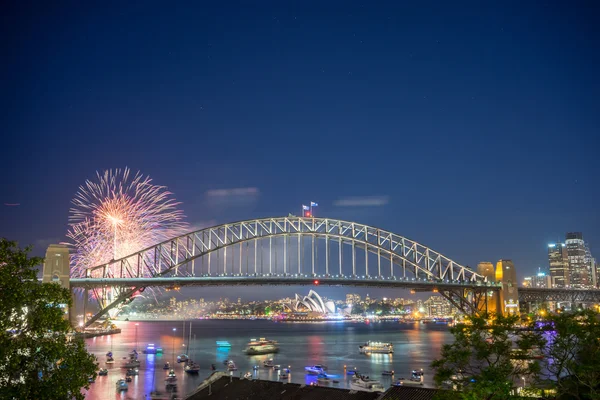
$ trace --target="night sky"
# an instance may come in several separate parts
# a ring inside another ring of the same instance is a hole
[[[1,7],[0,117],[2,122],[0,235],[32,246],[40,256],[48,244],[65,240],[70,201],[81,184],[103,169],[128,167],[148,175],[174,192],[192,226],[300,212],[301,203],[319,202],[315,215],[352,220],[387,229],[422,243],[463,264],[474,266],[481,260],[513,259],[521,277],[547,265],[547,243],[564,238],[566,231],[582,231],[596,257],[600,259],[599,196],[600,56],[599,7],[597,2],[391,2],[375,6],[367,2],[126,2],[4,2]],[[215,201],[211,190],[244,188]],[[290,293],[290,287],[270,290],[272,296]],[[251,297],[261,289],[248,287],[241,295]],[[324,294],[345,293],[325,288]]]

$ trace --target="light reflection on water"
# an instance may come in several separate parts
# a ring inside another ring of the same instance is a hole
[[[396,322],[372,323],[276,323],[268,321],[233,321],[199,320],[192,323],[192,343],[183,340],[182,321],[139,322],[137,337],[141,364],[138,376],[134,376],[127,392],[117,393],[115,384],[118,379],[125,377],[126,369],[120,368],[123,358],[137,345],[134,322],[116,322],[123,332],[119,335],[98,337],[85,340],[89,351],[96,354],[101,366],[109,369],[109,376],[99,376],[86,397],[90,399],[142,399],[156,388],[164,392],[167,370],[163,370],[163,364],[169,361],[177,373],[179,394],[193,391],[211,372],[211,363],[222,372],[225,368],[223,361],[232,359],[239,369],[233,373],[238,376],[251,371],[256,378],[275,380],[279,379],[279,371],[263,368],[263,362],[271,358],[283,368],[290,366],[291,370],[287,381],[307,384],[316,383],[317,376],[304,374],[304,367],[309,365],[324,364],[328,366],[328,374],[340,382],[334,387],[349,387],[350,375],[346,375],[345,365],[348,370],[355,368],[388,387],[395,379],[380,375],[385,370],[396,370],[395,380],[401,377],[410,378],[410,370],[424,368],[426,386],[432,385],[431,361],[438,356],[442,345],[451,341],[452,337],[446,325],[400,324]],[[248,341],[259,336],[279,341],[281,353],[269,355],[246,356],[243,352]],[[394,343],[394,355],[380,354],[365,355],[358,352],[358,346],[370,340]],[[190,375],[183,372],[183,364],[176,363],[176,356],[183,353],[191,353],[191,359],[200,364],[200,374]],[[149,342],[163,348],[163,354],[151,355],[141,354]],[[111,350],[111,342],[116,364],[105,365],[105,354]],[[228,340],[232,348],[216,347],[216,340]],[[258,371],[253,371],[254,364],[259,366]],[[174,326],[178,330],[173,334]]]

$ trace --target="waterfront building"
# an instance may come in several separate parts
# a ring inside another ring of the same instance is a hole
[[[441,296],[435,295],[428,298],[424,303],[426,315],[430,317],[445,317],[453,315],[453,308],[450,302],[446,299]]]
[[[541,272],[541,268],[538,273],[534,276],[532,278],[532,287],[537,288],[550,288],[552,287],[552,283],[551,276],[545,272]]]
[[[550,275],[544,272],[543,273],[540,268],[539,271],[536,275],[525,277],[523,283],[523,287],[542,288],[551,288],[552,286],[551,282],[552,282]]]
[[[293,307],[293,311],[299,312],[300,311],[310,311],[319,313],[324,314],[332,314],[336,312],[335,304],[331,301],[324,301],[314,290],[310,290],[308,295],[303,297],[295,293],[295,302]]]
[[[564,243],[552,243],[548,245],[548,252],[549,266],[552,283],[552,288],[561,288],[570,287],[570,281],[569,264],[567,256],[567,251]]]
[[[590,272],[590,267],[588,257],[589,251],[583,239],[583,236],[581,232],[570,232],[566,234],[566,242],[565,240],[570,277],[570,286],[574,288],[586,288],[591,286]]]

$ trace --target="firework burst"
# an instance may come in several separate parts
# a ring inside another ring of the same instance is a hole
[[[74,206],[70,209],[68,238],[73,249],[71,273],[71,277],[84,277],[86,269],[106,263],[114,259],[119,259],[183,233],[187,228],[182,211],[178,209],[179,204],[164,186],[154,185],[149,177],[143,175],[139,172],[132,177],[129,168],[108,170],[103,173],[98,173],[95,181],[88,180],[80,188],[72,202]]]

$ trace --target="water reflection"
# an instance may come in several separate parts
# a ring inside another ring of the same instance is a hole
[[[123,333],[119,335],[91,338],[86,340],[89,350],[98,356],[100,366],[109,369],[108,376],[100,376],[91,386],[87,398],[92,400],[111,398],[143,398],[156,388],[165,392],[165,379],[169,371],[162,368],[167,361],[175,371],[180,396],[196,388],[211,372],[212,363],[220,371],[226,371],[223,361],[232,359],[237,366],[236,376],[242,376],[247,372],[260,379],[285,380],[291,382],[309,384],[316,382],[316,375],[305,375],[304,367],[309,365],[324,364],[329,367],[328,372],[339,384],[331,383],[332,387],[349,387],[349,371],[356,369],[387,385],[392,384],[392,378],[380,376],[384,370],[395,370],[397,376],[409,376],[412,369],[426,369],[425,383],[431,385],[432,375],[429,366],[432,360],[438,356],[442,345],[449,342],[452,337],[445,326],[389,323],[369,324],[350,323],[346,324],[305,324],[273,323],[266,321],[221,321],[201,320],[192,322],[192,332],[197,336],[185,347],[180,322],[139,322],[138,333],[139,349],[145,349],[149,342],[164,349],[162,354],[140,354],[140,375],[133,378],[127,393],[117,393],[115,383],[120,378],[124,378],[126,369],[120,368],[124,358],[135,346],[135,327],[133,322],[117,322]],[[254,337],[263,337],[279,341],[281,351],[277,354],[248,356],[244,352],[247,342]],[[369,340],[394,343],[395,354],[360,354],[357,347]],[[200,364],[200,372],[196,375],[187,375],[183,369],[184,365],[176,363],[176,357],[186,348],[193,349],[193,359]],[[292,367],[288,378],[279,378],[280,371],[263,367],[263,362],[271,358],[283,368]],[[116,363],[105,365],[105,354],[112,349]],[[216,347],[216,340],[228,340],[232,347]],[[174,334],[172,328],[176,326],[180,327]],[[254,365],[260,366],[257,370],[252,369]]]

